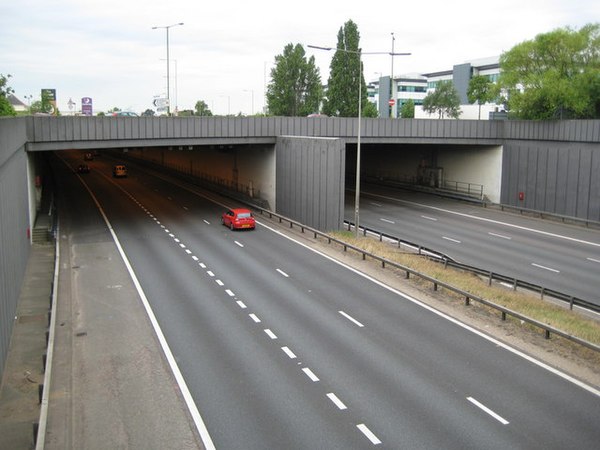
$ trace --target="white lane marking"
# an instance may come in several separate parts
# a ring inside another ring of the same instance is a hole
[[[230,297],[234,297],[235,295],[230,289],[226,289],[225,291]]]
[[[512,240],[512,238],[507,236],[491,232],[488,232],[489,235],[503,239],[510,240]]]
[[[429,216],[421,215],[421,217],[427,220],[434,221],[439,221],[437,220],[439,219],[435,218]]]
[[[344,410],[347,409],[346,405],[333,393],[328,393],[327,396],[340,410]]]
[[[553,367],[511,346],[480,331],[475,328],[460,321],[426,304],[421,301],[394,288],[356,269],[285,234],[261,222],[256,222],[267,229],[283,238],[288,240],[316,254],[333,263],[338,265],[375,284],[388,291],[393,293],[450,322],[509,352],[542,368],[547,371],[556,375],[600,398],[600,390],[588,384],[584,383],[568,374]]]
[[[442,236],[443,239],[456,243],[461,243],[461,241],[448,237],[444,236]]]
[[[318,382],[319,380],[319,379],[310,368],[303,368],[302,371],[314,382]]]
[[[201,268],[206,269],[207,266],[203,263],[201,262],[200,261],[199,265]]]
[[[213,272],[209,270],[208,269],[207,273],[210,277],[214,277],[215,276]]]
[[[467,397],[467,400],[488,414],[504,425],[510,424],[509,423],[509,421],[508,421],[478,401],[472,397]]]
[[[357,427],[371,442],[372,444],[377,445],[381,444],[382,443],[372,431],[364,424],[358,424]]]
[[[571,241],[591,246],[600,247],[600,243],[592,242],[544,231],[534,229],[527,227],[491,219],[475,216],[469,214],[457,212],[434,206],[407,201],[381,195],[369,193],[368,195],[398,202],[415,205],[433,210],[444,212],[446,213],[481,221],[518,229],[547,236]]]
[[[210,222],[206,220],[203,220],[203,222],[209,225],[210,225]]]
[[[244,246],[243,244],[237,241],[234,241],[237,246],[238,244],[238,246],[243,248]]]
[[[224,284],[220,279],[216,279],[215,282],[220,286],[224,286]]]
[[[178,243],[181,241],[177,238],[174,238],[174,241]]]
[[[592,258],[589,258],[588,256],[587,260],[592,261],[590,262],[600,263],[600,260]]]
[[[259,323],[262,321],[255,315],[257,314],[252,313],[248,315],[250,316],[248,317],[252,318],[252,319],[255,323]]]
[[[382,204],[374,202],[370,202],[370,204],[378,207],[384,206]]]
[[[192,256],[192,258],[194,261],[198,261],[198,257],[196,256]]]
[[[386,223],[393,224],[395,224],[395,222],[391,220],[383,218],[380,218],[380,221],[382,221]]]
[[[282,347],[281,348],[287,356],[291,359],[295,359],[296,357],[296,355],[286,346]]]
[[[185,249],[185,251],[187,254],[191,254],[193,252],[191,250],[187,249]]]
[[[173,238],[175,238],[175,235],[172,233],[170,233],[169,230],[164,230],[168,233],[169,233],[169,236]]]
[[[187,211],[188,211],[188,207],[184,206],[183,205],[183,209]]]
[[[289,278],[289,275],[285,272],[280,269],[277,269],[275,270],[279,273],[283,276],[287,278]]]
[[[276,340],[277,338],[277,336],[269,329],[264,329],[264,332],[271,338],[269,339]]]
[[[339,310],[341,311],[338,311],[340,314],[355,324],[360,327],[364,327],[364,325],[362,323],[355,319],[351,316],[343,311]]]
[[[187,248],[186,247],[186,245],[182,243],[179,243],[179,246],[183,249]]]
[[[556,273],[560,273],[560,271],[556,269],[555,269],[545,266],[535,263],[531,263],[532,266],[540,268],[546,270]]]
[[[242,309],[246,309],[247,307],[242,301],[238,301],[236,302],[240,307]]]

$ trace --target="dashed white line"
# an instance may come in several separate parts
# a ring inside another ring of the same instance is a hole
[[[198,261],[199,260],[197,256],[192,256],[192,258],[194,261]]]
[[[186,247],[186,245],[182,243],[179,243],[179,246],[183,249],[187,248]]]
[[[364,327],[364,325],[362,323],[355,319],[351,316],[343,311],[340,310],[339,313],[340,314],[355,324],[360,327]]]
[[[243,244],[237,241],[234,241],[237,246],[238,244],[238,246],[243,248],[244,246]]]
[[[364,424],[358,424],[357,427],[371,442],[372,444],[377,445],[381,444],[382,443],[372,431]]]
[[[512,238],[508,236],[503,235],[491,232],[488,232],[489,235],[503,239],[508,240],[512,240]]]
[[[302,371],[314,382],[318,382],[319,380],[319,379],[310,368],[303,368]]]
[[[174,241],[178,243],[181,241],[177,238],[174,238]]]
[[[395,224],[395,222],[391,220],[383,218],[380,218],[381,221],[391,224]]]
[[[589,258],[588,256],[587,260],[592,261],[590,262],[600,263],[600,260],[592,258]]]
[[[531,263],[532,266],[537,267],[541,269],[547,270],[556,273],[560,273],[560,271],[556,269],[555,269],[545,266],[535,263]]]
[[[327,396],[340,410],[344,410],[348,408],[347,407],[334,393],[328,393]]]
[[[488,414],[504,425],[510,424],[509,423],[509,421],[508,421],[487,407],[472,397],[467,397],[467,400]]]
[[[281,348],[287,356],[291,359],[295,359],[296,357],[296,355],[286,346],[282,347]]]
[[[238,301],[236,302],[240,307],[242,309],[246,309],[247,307],[242,301]]]
[[[277,336],[269,329],[264,329],[264,332],[271,338],[269,339],[276,340],[277,338]]]
[[[252,313],[248,315],[250,316],[249,317],[256,323],[261,323],[260,317],[259,319],[256,315],[257,314]]]
[[[220,286],[224,286],[224,284],[220,279],[216,279],[215,282]]]
[[[374,202],[370,202],[370,204],[378,207],[384,206],[382,204]]]
[[[444,236],[442,236],[443,239],[456,243],[461,243],[461,241],[448,237]]]
[[[427,220],[434,221],[438,221],[438,219],[433,217],[422,215],[421,216],[421,217]]]
[[[183,205],[183,209],[187,211],[188,211],[188,207],[184,206]]]
[[[187,249],[185,249],[185,251],[187,254],[191,254],[193,252],[191,250]]]
[[[209,270],[208,269],[207,273],[210,277],[214,277],[215,276],[213,272]]]
[[[210,225],[210,222],[206,220],[203,220],[203,222],[209,225]]]
[[[235,295],[230,289],[226,289],[225,291],[230,297],[234,297]]]
[[[201,268],[206,269],[207,266],[203,263],[201,262],[200,261],[199,265]]]
[[[289,275],[285,272],[280,269],[277,269],[275,270],[279,273],[283,276],[287,278],[289,278]]]

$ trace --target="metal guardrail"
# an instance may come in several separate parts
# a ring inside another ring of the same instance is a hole
[[[478,296],[419,272],[406,266],[376,255],[336,238],[286,217],[256,206],[262,215],[268,215],[271,219],[275,217],[280,223],[287,222],[290,228],[298,227],[302,233],[308,232],[312,233],[315,239],[319,237],[327,240],[328,244],[335,243],[343,247],[344,251],[352,250],[362,255],[362,260],[370,259],[381,262],[382,268],[389,266],[405,272],[407,280],[413,275],[431,283],[435,292],[440,287],[455,293],[464,298],[466,307],[473,301],[487,306],[500,312],[503,321],[509,316],[522,321],[542,330],[546,339],[550,339],[551,335],[556,335],[589,349],[600,352],[600,346],[563,331],[544,323],[523,315],[508,308],[496,304]],[[402,240],[402,244],[415,246],[424,254],[431,253],[431,257],[437,253]],[[373,231],[363,228],[363,235]],[[378,233],[381,239],[388,236]],[[349,229],[353,224],[347,222]]]
[[[446,266],[450,266],[473,273],[477,275],[484,276],[488,279],[488,286],[494,281],[510,284],[514,290],[521,288],[539,293],[542,299],[546,296],[568,303],[571,311],[575,305],[595,312],[600,312],[600,306],[589,301],[526,281],[504,275],[465,264],[457,262],[445,254],[429,249],[391,235],[372,229],[364,227],[360,227],[363,231],[363,235],[369,234],[378,237],[381,242],[385,238],[391,241],[397,241],[399,246],[403,245],[416,250],[419,254],[423,254],[434,261],[442,263]],[[354,224],[346,221],[349,230]]]

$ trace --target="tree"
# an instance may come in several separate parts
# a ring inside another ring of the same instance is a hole
[[[9,74],[6,76],[0,73],[0,116],[15,116],[16,112],[11,104],[8,99],[8,96],[12,94],[14,91],[8,84],[8,79],[12,76]]]
[[[194,115],[199,116],[213,116],[213,115],[205,101],[201,100],[198,100],[195,105],[195,108]]]
[[[140,115],[146,117],[151,117],[155,116],[155,111],[149,108],[148,108]]]
[[[310,114],[319,112],[319,108],[323,97],[323,90],[319,70],[316,66],[314,56],[306,59],[304,48],[299,44],[294,45],[290,43],[285,46],[283,53],[275,57],[275,65],[271,71],[271,80],[267,89],[267,105],[270,114],[280,116],[306,116]]]
[[[496,86],[488,77],[478,75],[471,78],[467,91],[467,96],[469,103],[478,103],[478,119],[481,119],[481,105],[492,101],[497,97],[498,93]]]
[[[522,42],[501,55],[500,62],[501,73],[500,83],[509,96],[507,100],[510,113],[518,118],[535,120],[572,118],[577,119],[600,118],[600,23],[584,25],[578,32],[568,28],[562,28],[543,34],[539,34],[532,40]]]
[[[414,118],[415,114],[415,105],[413,99],[409,99],[401,106],[400,113],[401,118]]]
[[[423,100],[423,110],[430,114],[437,113],[439,118],[442,119],[446,115],[452,118],[457,118],[461,115],[460,105],[460,101],[458,93],[452,82],[448,80],[443,80],[438,82],[435,91],[429,93]]]
[[[361,115],[368,117],[377,117],[376,108],[370,109],[367,103],[367,88],[364,78],[359,46],[360,36],[357,25],[351,19],[340,28],[338,35],[337,49],[330,64],[330,74],[328,82],[327,96],[323,110],[324,114],[331,116],[348,117],[358,117],[358,106],[359,82],[361,91],[361,104],[365,110]]]
[[[43,90],[42,89],[41,99],[32,103],[30,108],[31,114],[51,114],[55,111],[51,101],[50,94]],[[58,114],[58,109],[56,110],[57,114]]]

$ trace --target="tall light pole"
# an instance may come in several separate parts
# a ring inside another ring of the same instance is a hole
[[[358,239],[359,235],[359,220],[360,198],[360,174],[361,152],[361,120],[362,98],[362,55],[371,55],[384,54],[392,56],[397,55],[410,55],[410,53],[377,52],[364,52],[360,49],[356,50],[349,50],[342,48],[324,47],[320,46],[306,45],[310,48],[328,51],[335,50],[358,55],[359,63],[359,74],[358,79],[359,87],[357,127],[357,145],[356,168],[355,204],[355,218],[354,222],[355,228],[355,234]]]
[[[176,26],[184,25],[184,23],[180,22],[182,23],[178,23],[166,26],[155,26],[151,29],[166,29],[166,51],[167,73],[167,116],[170,116],[170,68],[169,64],[170,60],[169,53],[169,29]]]

